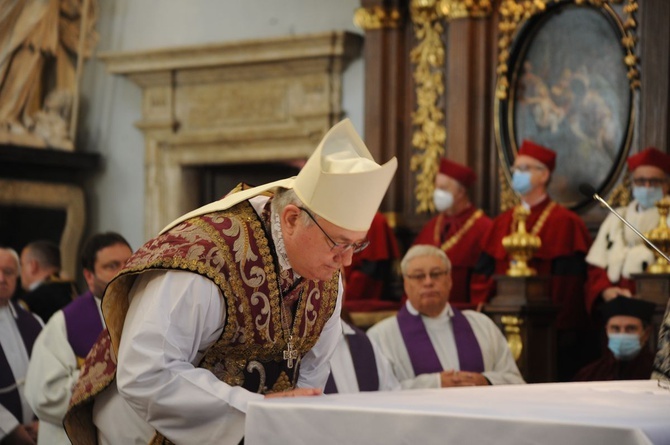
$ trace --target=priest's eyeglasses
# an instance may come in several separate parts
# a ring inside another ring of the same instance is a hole
[[[520,172],[527,172],[531,170],[544,170],[546,167],[540,165],[520,164],[522,165],[513,166],[509,169],[512,173],[512,174],[517,171]]]
[[[357,253],[365,249],[369,244],[369,240],[365,240],[360,242],[349,243],[345,244],[338,243],[331,238],[328,234],[319,224],[313,215],[306,209],[302,207],[297,207],[302,211],[304,211],[322,232],[326,237],[328,241],[332,244],[331,248],[331,252],[335,254],[342,254],[346,252],[351,249],[353,253]]]
[[[638,177],[636,178],[632,178],[632,182],[633,182],[635,186],[640,186],[640,187],[644,186],[651,187],[660,187],[666,183],[666,178],[652,178]]]
[[[419,272],[414,274],[409,274],[405,275],[406,278],[417,282],[423,282],[428,276],[431,281],[435,281],[439,279],[443,276],[448,274],[451,271],[447,270],[435,270],[428,273]]]

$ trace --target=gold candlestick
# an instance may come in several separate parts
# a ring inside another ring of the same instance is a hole
[[[655,204],[659,213],[659,221],[658,226],[645,234],[646,237],[659,248],[662,252],[666,254],[670,253],[670,229],[667,224],[667,218],[670,208],[670,197],[666,196]],[[656,258],[655,262],[647,267],[646,272],[653,274],[661,274],[670,273],[670,264],[660,255],[654,249],[654,254]]]
[[[513,233],[503,238],[502,244],[508,254],[512,259],[510,262],[510,267],[506,272],[507,276],[521,277],[532,276],[536,275],[536,271],[527,264],[541,245],[541,239],[536,235],[528,233],[526,229],[526,221],[531,212],[522,205],[518,205],[515,209],[513,218],[516,229]]]

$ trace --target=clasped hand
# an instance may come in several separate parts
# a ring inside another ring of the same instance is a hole
[[[480,373],[463,371],[445,370],[440,373],[441,379],[441,386],[444,387],[469,386],[484,386],[489,385],[488,380]]]

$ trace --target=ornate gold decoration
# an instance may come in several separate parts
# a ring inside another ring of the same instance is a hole
[[[624,28],[624,36],[622,39],[622,43],[626,51],[626,55],[624,58],[624,62],[628,68],[627,76],[630,83],[631,89],[640,89],[639,71],[638,67],[639,63],[639,59],[635,53],[635,47],[637,40],[635,31],[637,27],[637,23],[635,15],[638,9],[638,4],[636,0],[629,0],[623,10],[626,15],[626,19],[623,24]]]
[[[453,20],[463,18],[485,18],[491,15],[492,11],[492,4],[490,0],[440,0],[438,6],[441,15],[449,20]]]
[[[359,8],[355,10],[353,21],[356,26],[364,30],[373,30],[385,28],[398,28],[400,23],[401,17],[400,11],[396,8],[386,8],[379,6],[374,6],[369,8]]]
[[[416,213],[435,211],[433,200],[434,183],[440,158],[444,155],[444,148],[447,137],[447,130],[444,124],[444,114],[438,103],[444,93],[444,58],[445,48],[442,36],[444,29],[441,22],[464,18],[486,18],[492,14],[491,0],[412,0],[409,8],[417,43],[410,53],[410,60],[415,66],[413,75],[416,86],[417,109],[412,115],[412,123],[416,128],[412,136],[412,145],[417,152],[410,158],[410,171],[417,172],[416,177],[415,195],[417,202]]]
[[[523,342],[521,336],[521,327],[523,324],[523,320],[517,316],[507,315],[501,316],[501,323],[503,324],[505,336],[509,347],[515,361],[518,361],[523,350]]]
[[[670,229],[667,224],[667,219],[670,208],[670,197],[666,196],[655,204],[659,213],[659,221],[658,226],[645,234],[648,239],[658,247],[661,251],[667,255],[670,253]],[[654,250],[656,262],[647,267],[646,272],[653,274],[663,274],[670,273],[670,264]]]
[[[521,277],[536,275],[536,271],[528,266],[527,262],[532,258],[534,254],[541,246],[541,239],[534,233],[528,233],[526,229],[526,221],[531,212],[521,204],[515,208],[513,216],[513,226],[516,225],[516,229],[509,235],[503,238],[502,243],[506,251],[511,258],[510,267],[506,272],[507,276]],[[536,226],[542,221],[538,220]]]
[[[488,17],[492,11],[491,0],[412,0],[410,4],[410,12],[417,43],[410,53],[410,60],[415,66],[413,77],[416,83],[417,110],[412,114],[412,123],[416,128],[412,136],[412,145],[417,152],[410,158],[410,170],[416,173],[415,195],[417,202],[416,213],[435,211],[432,197],[434,189],[434,179],[438,169],[439,161],[445,150],[446,130],[444,123],[444,112],[438,104],[444,93],[444,65],[445,45],[442,39],[444,29],[441,22],[456,19],[470,17],[479,18]]]
[[[485,214],[479,209],[473,213],[459,230],[451,237],[447,240],[441,245],[441,250],[446,252],[459,242],[465,233],[467,233],[477,220]],[[437,236],[438,229],[437,228],[441,226],[440,221],[435,225],[436,229],[435,231]],[[439,235],[435,238],[439,240]]]
[[[549,4],[559,3],[564,0],[503,0],[499,9],[500,16],[499,29],[500,35],[498,44],[499,48],[498,65],[496,72],[498,77],[496,88],[496,99],[506,101],[509,88],[509,68],[508,64],[511,46],[517,31],[533,16],[544,12]],[[635,16],[638,9],[638,0],[628,0],[623,10],[626,15],[623,25],[624,35],[621,40],[622,44],[626,51],[623,62],[628,68],[628,77],[631,89],[636,89],[640,88],[639,73],[639,59],[635,53],[637,20]],[[575,5],[589,5],[599,8],[607,7],[611,3],[621,3],[609,0],[573,0]]]
[[[499,180],[501,187],[501,198],[500,207],[502,212],[503,212],[520,204],[520,200],[518,196],[512,189],[510,185],[511,178],[508,177],[501,166],[499,166]]]
[[[630,178],[628,174],[625,174],[623,180],[612,192],[608,200],[608,204],[614,207],[624,207],[628,205],[631,201],[632,194],[631,193]]]
[[[415,194],[417,201],[416,213],[434,211],[432,196],[434,188],[434,179],[437,172],[440,158],[444,153],[446,130],[443,111],[437,104],[444,92],[443,72],[445,48],[442,38],[443,30],[436,0],[411,0],[410,11],[417,43],[410,53],[410,60],[415,66],[413,77],[416,83],[417,110],[412,113],[412,124],[417,127],[412,136],[412,144],[417,152],[410,158],[410,171],[417,172],[416,179]]]

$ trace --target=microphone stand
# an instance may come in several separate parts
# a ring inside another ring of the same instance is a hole
[[[616,216],[628,227],[642,239],[662,257],[670,264],[670,258],[664,253],[645,236],[634,227],[624,218],[619,214],[601,197],[594,191],[592,194],[592,198],[600,202],[612,213]]]

